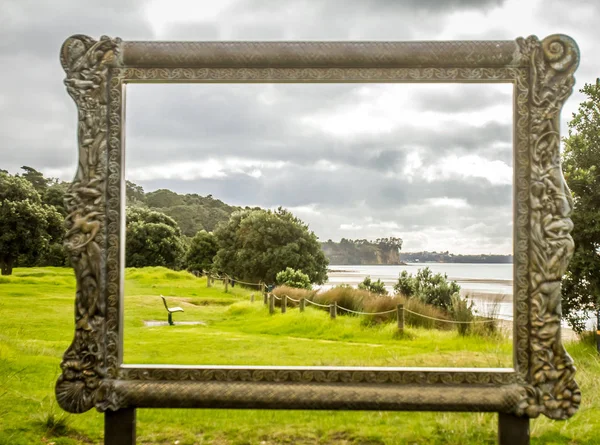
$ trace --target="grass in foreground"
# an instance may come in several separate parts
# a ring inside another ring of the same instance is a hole
[[[17,269],[14,276],[0,278],[0,433],[0,444],[53,443],[57,445],[102,443],[103,416],[94,411],[79,415],[64,415],[54,402],[53,387],[59,372],[60,358],[72,339],[73,325],[74,280],[71,269]],[[233,410],[138,410],[138,443],[143,444],[237,444],[496,444],[497,416],[492,414],[373,412],[328,412]],[[234,295],[225,295],[217,288],[209,292],[188,282],[167,277],[172,272],[157,268],[153,270],[133,270],[127,272],[127,288],[130,298],[126,319],[126,335],[151,331],[142,325],[145,318],[165,320],[164,309],[154,311],[156,295],[176,295],[179,300],[199,309],[208,324],[203,327],[185,327],[182,333],[195,335],[188,328],[218,331],[230,336],[254,338],[280,337],[282,349],[286,338],[293,338],[297,350],[297,336],[304,335],[303,344],[318,340],[328,347],[333,344],[339,352],[337,360],[355,360],[357,343],[366,350],[382,349],[393,343],[385,327],[374,331],[355,331],[356,318],[339,318],[319,332],[315,323],[328,322],[327,315],[319,312],[307,312],[304,316],[313,328],[298,333],[297,318],[289,324],[290,317],[301,317],[297,312],[269,317],[259,301],[251,306],[248,292],[236,288]],[[600,444],[600,361],[593,344],[580,342],[566,345],[578,366],[578,382],[582,388],[583,400],[580,410],[570,421],[558,422],[543,418],[532,420],[532,444]],[[132,345],[126,356],[152,363],[141,346]],[[285,360],[295,349],[289,346],[285,354],[272,354]],[[240,318],[253,321],[240,328]],[[421,358],[425,360],[438,355],[439,350]],[[374,352],[369,360],[384,360]],[[365,346],[369,342],[387,345],[378,347]],[[185,315],[194,318],[198,316],[186,309]],[[196,351],[205,355],[204,343]],[[346,342],[352,347],[339,349]],[[402,361],[405,350],[396,358]],[[212,359],[220,357],[214,350]],[[232,347],[241,340],[232,340]],[[348,341],[343,335],[353,336]],[[307,355],[288,358],[300,359]],[[230,354],[223,359],[231,360]]]

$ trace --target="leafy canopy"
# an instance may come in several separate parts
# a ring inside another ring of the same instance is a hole
[[[10,275],[15,261],[19,255],[28,255],[34,258],[38,258],[46,252],[52,243],[58,241],[62,236],[64,232],[62,215],[52,206],[43,203],[39,194],[31,183],[24,178],[0,172],[0,262],[2,275]]]
[[[574,207],[571,217],[574,224],[572,234],[575,244],[575,250],[563,282],[562,308],[564,317],[575,331],[580,332],[585,329],[585,323],[589,316],[589,311],[600,309],[600,161],[600,79],[596,79],[596,85],[586,84],[580,91],[586,95],[587,99],[581,103],[577,112],[569,123],[569,136],[564,140],[565,146],[563,154],[563,169],[566,181],[572,193]]]
[[[219,226],[214,232],[219,246],[219,250],[215,259],[216,268],[244,281],[274,283],[277,273],[289,267],[300,270],[309,276],[311,282],[321,284],[325,282],[328,262],[322,250],[317,237],[304,223],[287,210],[280,208],[276,211],[264,210],[246,210],[234,212],[227,223]]]
[[[218,249],[216,237],[211,233],[201,230],[192,239],[188,250],[185,257],[185,261],[187,269],[193,271],[208,271],[212,269],[213,261]]]
[[[125,255],[126,267],[163,266],[173,268],[177,268],[181,266],[185,249],[180,230],[176,222],[167,215],[141,207],[128,207],[126,211],[126,226]]]

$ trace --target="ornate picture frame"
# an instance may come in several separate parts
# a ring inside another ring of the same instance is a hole
[[[554,419],[567,419],[577,411],[580,400],[573,362],[561,344],[561,278],[573,253],[571,213],[572,199],[561,172],[559,118],[561,107],[572,91],[579,55],[576,43],[565,35],[552,35],[541,41],[535,36],[508,41],[381,42],[129,42],[102,36],[98,41],[80,34],[66,39],[59,58],[66,73],[65,84],[78,109],[78,169],[66,197],[68,207],[66,244],[74,267],[77,283],[75,303],[75,337],[61,364],[62,372],[56,384],[56,397],[62,409],[79,414],[94,407],[100,411],[153,407],[477,411],[497,412],[529,418],[543,414]],[[514,368],[403,368],[123,365],[124,161],[124,96],[127,83],[336,82],[365,82],[512,83],[514,88],[514,221]]]

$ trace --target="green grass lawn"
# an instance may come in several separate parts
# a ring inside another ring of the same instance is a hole
[[[326,313],[312,308],[301,314],[296,308],[270,316],[258,291],[254,303],[249,302],[252,291],[236,287],[226,294],[220,284],[207,289],[206,280],[160,268],[127,269],[125,293],[125,335],[124,356],[127,363],[402,366],[510,366],[511,347],[509,340],[496,338],[461,337],[454,331],[437,331],[407,328],[405,335],[398,337],[394,325],[365,327],[357,317],[340,317],[331,321]],[[54,400],[53,386],[59,374],[60,358],[73,337],[74,276],[71,269],[52,268],[15,270],[13,276],[0,278],[0,444],[102,444],[103,415],[94,411],[79,415],[64,415]],[[169,410],[138,410],[138,444],[181,444],[491,444],[496,443],[497,416],[492,414],[438,413],[221,410]],[[578,367],[578,381],[582,389],[583,401],[579,412],[570,420],[562,422],[542,418],[531,421],[532,444],[600,444],[599,398],[600,362],[592,343],[578,342],[566,344]],[[203,325],[145,326],[144,321],[167,321],[159,294],[167,296],[169,304],[183,307],[186,312],[174,314],[175,321],[202,321]]]

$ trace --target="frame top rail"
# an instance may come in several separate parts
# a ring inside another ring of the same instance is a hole
[[[121,53],[120,64],[125,67],[200,68],[317,68],[321,67],[358,68],[472,67],[526,66],[528,61],[522,57],[517,41],[468,41],[348,42],[323,41],[295,42],[191,42],[157,41],[129,41],[121,43]]]

